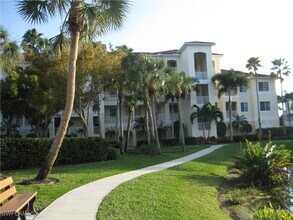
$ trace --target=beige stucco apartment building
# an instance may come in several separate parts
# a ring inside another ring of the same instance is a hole
[[[219,99],[211,79],[214,75],[222,72],[220,65],[222,55],[218,54],[212,53],[212,47],[216,44],[209,42],[198,42],[185,42],[179,50],[171,50],[152,53],[148,53],[149,55],[163,59],[167,65],[184,72],[188,76],[194,77],[199,80],[196,84],[197,90],[186,96],[182,103],[183,119],[184,127],[186,136],[198,137],[203,135],[203,125],[197,122],[191,123],[190,116],[194,104],[201,106],[208,102],[217,105],[224,114],[224,121],[228,123],[228,97],[224,95]],[[260,105],[262,127],[278,127],[279,123],[277,99],[275,84],[275,80],[267,75],[258,74],[258,83],[257,88],[259,92],[259,96],[260,104],[256,100],[256,92],[255,77],[248,74],[249,82],[249,87],[238,88],[238,92],[232,96],[232,114],[244,115],[255,131],[258,126],[257,104]],[[117,118],[118,111],[117,108],[117,94],[106,91],[100,99],[102,100],[100,113],[91,110],[90,113],[88,134],[91,136],[98,136],[111,138],[111,134],[119,125]],[[178,118],[176,100],[173,109],[170,101],[161,100],[157,105],[157,119],[159,124],[170,129],[162,129],[161,136],[164,138],[170,138],[174,136],[171,132],[171,127]],[[78,133],[82,128],[82,124],[77,114],[73,112],[71,120],[73,124],[69,128],[68,133]],[[132,129],[130,144],[135,145],[137,141],[145,138],[144,131]],[[59,118],[62,114],[62,111],[52,122],[50,126],[50,136],[54,137],[56,132]],[[135,111],[134,118],[144,117],[144,107],[141,101],[138,107]],[[29,125],[25,124],[25,119],[20,129],[23,136],[29,132]],[[127,127],[128,114],[126,110],[124,110],[123,121],[124,131]],[[216,126],[214,122],[211,126],[210,136],[217,136]],[[204,126],[207,130],[209,125],[207,123]]]

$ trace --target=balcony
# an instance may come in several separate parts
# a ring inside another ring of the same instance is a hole
[[[96,135],[100,135],[100,127],[98,126],[93,126],[93,134]]]
[[[116,96],[118,95],[114,96],[108,95],[104,97],[104,103],[107,104],[117,104],[118,97]]]
[[[196,96],[197,104],[205,104],[209,102],[209,96]]]
[[[195,71],[195,78],[199,80],[207,80],[208,79],[207,75],[208,76],[207,72],[201,72]]]

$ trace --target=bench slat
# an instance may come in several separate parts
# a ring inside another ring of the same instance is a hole
[[[0,190],[6,189],[5,188],[13,183],[13,180],[11,176],[5,179],[0,182]]]
[[[10,188],[0,194],[0,203],[2,203],[6,200],[11,197],[16,193],[16,189],[15,186],[14,186]]]
[[[18,194],[10,200],[4,204],[4,205],[0,207],[0,213],[16,213],[22,210],[23,207],[31,200],[35,197],[37,193],[35,192],[30,192],[32,193],[22,194]]]

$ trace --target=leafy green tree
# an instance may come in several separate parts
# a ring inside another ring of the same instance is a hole
[[[287,61],[285,59],[279,58],[281,59],[276,59],[272,61],[273,67],[271,68],[272,72],[271,71],[271,76],[280,80],[281,92],[281,101],[282,111],[283,131],[285,135],[286,133],[285,119],[284,102],[283,87],[283,83],[284,79],[283,76],[287,76],[288,77],[291,72],[290,68]]]
[[[216,74],[216,75],[212,77],[212,81],[214,84],[217,90],[218,94],[218,98],[220,98],[223,94],[228,93],[229,105],[229,120],[230,130],[229,128],[230,134],[230,141],[234,140],[233,139],[232,122],[232,109],[231,94],[233,90],[236,94],[239,86],[247,86],[248,84],[247,78],[244,75],[244,74],[238,71],[234,71],[233,68],[226,73]]]
[[[237,115],[239,114],[235,115],[234,114],[232,124],[233,128],[234,128],[241,132],[244,130],[242,129],[247,127],[246,124],[248,124],[247,118],[243,115]]]
[[[194,104],[191,108],[196,110],[192,112],[190,116],[190,120],[192,124],[193,122],[197,117],[199,123],[203,124],[202,125],[203,136],[206,140],[205,129],[205,125],[204,125],[207,120],[205,117],[204,109],[203,108],[198,106],[199,105]]]
[[[119,29],[122,25],[127,12],[129,4],[127,0],[115,1],[106,0],[93,1],[90,3],[83,1],[64,0],[60,1],[34,1],[24,0],[18,2],[18,11],[22,17],[30,22],[39,23],[44,23],[48,22],[48,19],[60,14],[65,14],[65,19],[61,29],[61,33],[55,39],[55,48],[63,42],[66,34],[70,34],[69,71],[65,107],[62,119],[52,146],[44,163],[36,178],[38,180],[43,180],[47,178],[57,157],[69,123],[73,107],[75,91],[76,62],[78,54],[78,47],[80,38],[89,39],[114,29]]]
[[[258,120],[259,127],[258,132],[259,130],[259,139],[263,138],[262,137],[261,121],[260,110],[259,94],[258,89],[258,74],[257,72],[259,67],[261,67],[260,61],[258,57],[252,57],[247,61],[246,68],[251,71],[250,73],[254,75],[255,79],[255,85],[257,101]]]

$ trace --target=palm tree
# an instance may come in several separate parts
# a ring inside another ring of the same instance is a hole
[[[204,113],[204,109],[195,104],[191,108],[196,110],[192,112],[190,116],[190,120],[192,124],[193,122],[197,117],[198,121],[202,124],[203,137],[206,139],[205,131],[205,127],[204,123],[206,122],[205,114]]]
[[[18,2],[18,11],[22,17],[24,19],[32,23],[47,23],[50,18],[54,17],[58,14],[62,15],[65,14],[65,19],[61,28],[60,34],[54,38],[56,49],[60,48],[61,43],[65,42],[66,34],[70,35],[69,68],[69,73],[67,85],[66,102],[62,120],[58,129],[56,136],[45,161],[36,178],[38,180],[43,180],[47,178],[51,170],[60,150],[68,125],[71,115],[73,107],[75,92],[76,61],[78,54],[78,47],[80,38],[87,39],[91,39],[99,35],[101,35],[111,30],[117,30],[121,27],[128,11],[129,3],[127,0],[114,1],[106,0],[94,0],[90,3],[84,0],[59,0],[37,1],[24,0]]]
[[[247,61],[246,68],[252,72],[249,73],[254,74],[255,78],[256,93],[257,99],[257,106],[258,116],[259,132],[258,137],[259,135],[259,140],[261,140],[262,134],[261,124],[260,109],[259,95],[258,90],[258,76],[257,71],[259,67],[261,67],[259,58],[257,57],[252,57]]]
[[[231,94],[233,90],[236,94],[239,86],[247,86],[248,82],[247,78],[240,72],[232,69],[227,72],[228,73],[217,74],[213,76],[212,81],[214,84],[218,92],[218,98],[220,98],[223,94],[228,93],[229,101],[229,115],[230,135],[230,141],[234,140],[233,139],[232,124],[232,109]]]
[[[203,113],[205,118],[207,119],[209,123],[208,137],[209,139],[210,133],[212,120],[213,121],[217,122],[216,123],[223,120],[223,114],[217,106],[213,105],[209,102],[205,104],[204,104],[202,108]]]
[[[238,115],[234,115],[233,117],[232,126],[238,130],[241,131],[243,126],[246,124],[248,124],[247,118],[243,115],[241,115],[241,116],[237,114]]]
[[[175,97],[177,101],[178,106],[179,124],[179,142],[181,146],[183,153],[185,150],[185,141],[183,125],[182,114],[181,105],[181,101],[185,96],[187,94],[194,90],[194,86],[195,80],[193,77],[188,77],[182,72],[178,72],[168,67],[167,71],[170,77],[170,78],[166,86],[167,88],[167,92],[168,96],[172,98]]]
[[[10,41],[8,32],[1,24],[0,29],[0,71],[5,71],[8,75],[12,69],[13,68],[15,67],[17,63],[23,59],[23,57],[20,51],[20,49],[16,42],[14,41]]]
[[[272,61],[273,67],[270,69],[272,70],[271,75],[272,77],[277,78],[280,80],[281,92],[281,98],[282,110],[283,116],[282,114],[283,127],[283,131],[285,135],[286,133],[285,119],[284,104],[283,88],[282,84],[284,79],[283,76],[289,76],[289,75],[291,72],[290,68],[287,61],[284,60],[286,59],[279,58],[281,59],[276,59]]]

